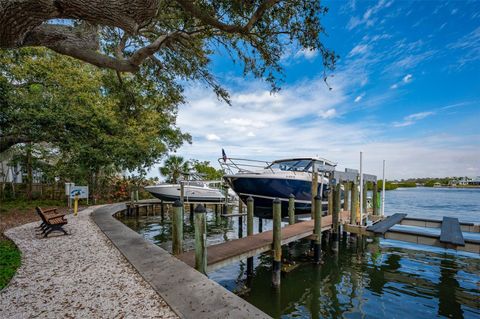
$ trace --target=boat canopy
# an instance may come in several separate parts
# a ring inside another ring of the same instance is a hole
[[[315,157],[316,158],[296,158],[276,160],[271,163],[266,169],[278,169],[284,171],[303,171],[305,172],[310,171],[311,173],[314,163],[317,165],[336,167],[336,163],[330,161],[323,158],[319,158]]]

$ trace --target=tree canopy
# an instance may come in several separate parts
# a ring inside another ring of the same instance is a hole
[[[322,56],[325,69],[333,68],[337,57],[334,52],[326,48],[320,39],[320,35],[325,32],[320,20],[321,16],[327,12],[327,8],[321,5],[320,0],[256,0],[244,1],[178,0],[172,1],[151,0],[0,0],[0,48],[15,48],[33,46],[46,47],[59,53],[73,57],[97,66],[123,72],[142,72],[168,83],[174,88],[177,81],[187,79],[201,80],[212,86],[218,95],[228,100],[228,94],[215,80],[208,68],[212,52],[227,53],[234,61],[243,64],[244,74],[249,73],[267,80],[275,91],[282,79],[281,58],[288,46],[318,51]]]
[[[147,77],[136,74],[125,76],[119,81],[115,72],[86,65],[77,60],[43,49],[24,49],[13,51],[0,51],[0,95],[2,110],[0,117],[0,135],[1,139],[0,152],[16,145],[21,148],[26,145],[35,144],[37,149],[48,149],[51,156],[47,162],[55,164],[57,174],[83,180],[87,176],[91,177],[108,168],[115,170],[133,170],[149,167],[165,154],[174,150],[186,141],[190,141],[190,136],[183,133],[175,126],[177,107],[182,100],[182,96],[168,93],[169,87],[162,87]]]

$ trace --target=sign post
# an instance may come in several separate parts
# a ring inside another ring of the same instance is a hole
[[[74,216],[77,216],[78,214],[78,205],[79,195],[77,194],[75,194],[74,199]]]
[[[70,191],[75,185],[74,183],[65,183],[65,195],[67,196],[67,200],[68,208],[71,208],[72,204],[71,202]]]
[[[73,198],[74,200],[74,216],[77,216],[78,212],[78,200],[81,199],[86,199],[88,200],[89,193],[88,186],[74,186],[70,188],[70,192],[69,194],[70,202]]]

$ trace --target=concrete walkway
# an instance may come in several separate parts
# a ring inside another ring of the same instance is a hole
[[[6,231],[6,235],[13,240],[22,252],[22,265],[8,286],[0,292],[0,318],[161,318],[177,318],[176,314],[126,260],[92,221],[90,215],[93,209],[89,208],[79,213],[78,217],[68,216],[67,230],[71,235],[41,239],[35,236],[34,228],[39,223],[31,223]]]
[[[271,318],[251,304],[242,299],[173,256],[158,246],[146,241],[143,237],[123,224],[111,215],[126,208],[125,203],[124,204],[110,205],[97,209],[92,216],[93,220],[141,275],[169,305],[180,317],[185,318],[205,319],[218,318]]]

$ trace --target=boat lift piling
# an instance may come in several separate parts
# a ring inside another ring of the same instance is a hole
[[[289,196],[288,215],[289,226],[295,224],[295,196],[292,194],[290,194]]]
[[[172,253],[177,256],[183,252],[183,211],[184,207],[182,202],[177,200],[173,205],[172,231]]]
[[[272,281],[272,285],[276,288],[280,288],[281,274],[282,249],[281,218],[281,203],[280,199],[276,198],[273,202],[273,260]]]
[[[254,201],[253,199],[250,195],[247,199],[247,236],[252,236],[254,231],[253,227],[254,215]],[[254,258],[255,257],[248,257],[247,260],[247,275],[250,276],[253,274]]]

